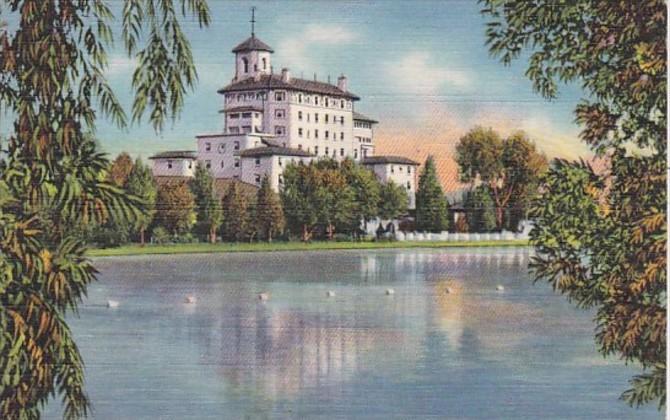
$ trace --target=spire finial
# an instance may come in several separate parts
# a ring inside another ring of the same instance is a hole
[[[255,35],[255,12],[256,8],[257,7],[253,6],[251,8],[251,22],[250,20],[251,26],[251,34],[253,38]]]

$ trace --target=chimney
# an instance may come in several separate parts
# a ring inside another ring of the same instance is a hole
[[[291,78],[290,72],[288,68],[282,68],[281,74],[281,78],[283,82],[288,83],[290,82]]]
[[[338,79],[337,83],[337,87],[341,90],[345,92],[347,92],[347,77],[342,74]]]

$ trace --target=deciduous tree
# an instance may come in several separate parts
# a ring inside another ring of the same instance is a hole
[[[476,127],[461,137],[456,148],[456,159],[458,164],[461,181],[471,183],[473,189],[479,182],[485,184],[489,189],[496,206],[496,225],[499,230],[503,228],[506,209],[516,206],[521,207],[536,190],[539,177],[546,169],[547,165],[546,158],[537,151],[534,143],[530,141],[526,134],[520,131],[514,133],[506,139],[502,139],[499,134],[490,128]]]
[[[402,186],[397,184],[392,181],[389,181],[380,187],[380,197],[378,206],[379,210],[379,217],[384,220],[395,219],[407,213],[408,203],[409,200],[407,190]]]
[[[203,164],[197,164],[194,176],[190,183],[190,187],[195,199],[197,219],[196,228],[197,232],[208,236],[210,243],[216,243],[216,233],[223,221],[223,213],[221,200],[215,196],[214,185],[214,180],[209,170]]]
[[[283,232],[285,225],[284,213],[279,195],[271,187],[268,177],[266,175],[262,180],[260,189],[258,190],[254,217],[255,228],[260,238],[271,242],[273,238]]]
[[[110,0],[75,1],[13,0],[3,2],[2,15],[13,24],[0,27],[0,109],[9,110],[13,122],[6,148],[0,156],[0,336],[0,418],[36,418],[50,397],[57,396],[62,400],[65,418],[81,418],[89,412],[89,403],[84,389],[83,362],[65,319],[85,294],[87,285],[95,279],[95,268],[85,256],[86,244],[73,234],[74,226],[91,223],[100,224],[107,220],[131,220],[137,215],[140,202],[104,179],[109,163],[83,132],[94,129],[97,116],[106,116],[119,125],[126,123],[126,116],[105,79],[106,49],[112,41]],[[135,102],[133,115],[138,121],[148,108],[153,125],[160,128],[168,118],[177,116],[186,90],[194,85],[196,76],[190,48],[181,30],[180,15],[193,15],[202,26],[209,22],[209,14],[204,0],[125,0],[123,21],[125,45],[129,56],[138,57],[140,63],[134,77]]]
[[[144,164],[140,158],[137,158],[129,175],[126,184],[128,193],[140,198],[143,202],[144,210],[141,215],[137,218],[136,227],[140,235],[140,242],[142,246],[145,244],[145,233],[151,224],[156,213],[155,206],[156,208],[157,188],[151,170],[148,166]]]
[[[159,186],[157,195],[155,221],[157,225],[163,227],[170,232],[176,235],[189,232],[196,222],[195,201],[193,194],[185,181],[180,181],[176,182],[169,182]]]
[[[658,0],[624,1],[596,0],[557,3],[553,1],[485,0],[484,12],[489,19],[487,34],[489,49],[507,64],[522,54],[530,56],[527,74],[540,94],[550,99],[557,97],[557,82],[579,82],[586,95],[575,111],[577,120],[583,127],[580,137],[609,167],[598,172],[585,162],[554,161],[542,184],[541,195],[531,206],[536,225],[530,235],[537,253],[531,264],[537,280],[547,280],[579,306],[596,310],[596,340],[603,355],[614,355],[641,365],[644,372],[631,379],[631,386],[621,397],[634,406],[656,400],[661,408],[666,402],[666,329],[667,303],[666,242],[667,238],[666,191],[667,113],[666,2]]]
[[[480,186],[467,192],[464,201],[464,206],[466,213],[468,227],[470,232],[489,232],[496,229],[496,218],[495,205],[491,196],[490,189],[486,186]]]
[[[109,181],[118,187],[125,188],[129,176],[133,168],[133,163],[132,159],[128,153],[122,151],[112,162],[108,174]]]
[[[246,197],[240,189],[237,182],[233,182],[230,186],[223,199],[223,234],[225,238],[231,241],[240,241],[244,240],[248,232],[249,217],[248,210],[248,202]]]

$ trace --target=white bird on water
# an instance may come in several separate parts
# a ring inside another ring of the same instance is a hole
[[[269,294],[265,292],[263,292],[258,295],[258,299],[262,301],[266,301],[269,300]]]
[[[394,289],[390,288],[386,290],[386,295],[394,295],[395,293]]]
[[[197,303],[197,298],[195,296],[191,295],[190,295],[186,297],[185,302],[185,303],[189,304],[193,304]]]
[[[501,292],[505,290],[504,286],[502,285],[497,285],[496,290]]]
[[[447,287],[445,290],[446,294],[450,294],[454,293],[454,291],[451,287]]]
[[[119,302],[117,301],[112,300],[108,300],[107,303],[107,307],[110,308],[117,308],[119,306]]]
[[[329,290],[328,292],[327,290],[326,296],[329,297],[335,297],[335,292],[331,290]]]

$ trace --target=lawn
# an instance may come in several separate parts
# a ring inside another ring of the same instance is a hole
[[[116,248],[96,249],[89,250],[87,255],[94,257],[138,255],[163,254],[223,253],[228,252],[253,252],[331,250],[360,249],[426,248],[450,248],[473,247],[503,247],[528,246],[528,240],[502,240],[500,241],[475,241],[471,242],[435,241],[371,242],[334,242],[318,241],[309,243],[295,242],[251,243],[223,243],[211,244],[205,243],[161,245],[147,245],[143,247],[135,244]]]

